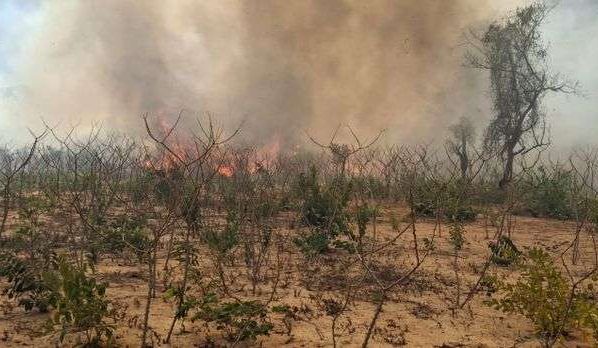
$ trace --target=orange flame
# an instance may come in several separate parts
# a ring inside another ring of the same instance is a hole
[[[148,169],[166,172],[169,172],[175,169],[182,164],[181,162],[188,158],[188,149],[192,148],[178,137],[175,138],[172,134],[170,139],[176,139],[168,144],[169,150],[164,149],[158,158],[147,158],[143,163],[144,167]],[[158,137],[172,132],[172,125],[168,125],[163,117],[159,116],[158,121],[159,132]]]
[[[251,174],[255,174],[269,167],[278,156],[281,151],[281,139],[279,135],[274,135],[271,140],[261,147],[255,150],[250,156],[247,163],[243,165],[246,168],[237,168],[234,158],[230,156],[221,163],[214,163],[213,167],[220,176],[228,178],[232,177],[236,171],[242,169]],[[182,164],[188,158],[190,151],[193,151],[193,146],[185,141],[182,141],[180,137],[175,137],[173,132],[169,138],[168,146],[170,151],[165,150],[156,158],[148,158],[142,163],[146,169],[169,173],[174,170]],[[157,120],[157,124],[159,131],[157,136],[159,137],[172,132],[172,125],[168,124],[164,118],[159,116]]]
[[[233,166],[229,165],[221,165],[218,169],[218,173],[223,176],[226,177],[232,177],[234,173],[234,169]]]
[[[281,141],[279,135],[275,135],[271,141],[260,148],[256,150],[248,169],[250,173],[254,174],[267,167],[277,158],[281,150]]]

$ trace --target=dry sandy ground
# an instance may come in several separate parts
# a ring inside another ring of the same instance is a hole
[[[522,316],[505,314],[488,307],[483,302],[487,295],[479,293],[466,309],[454,312],[450,309],[456,294],[456,285],[451,247],[448,243],[448,229],[443,225],[442,235],[436,238],[436,249],[409,283],[393,291],[381,314],[370,347],[382,347],[404,345],[411,347],[535,347],[539,345],[529,321]],[[359,284],[352,292],[354,296],[345,312],[338,320],[338,347],[355,347],[360,345],[375,306],[370,303],[372,283],[356,283],[362,273],[358,263],[348,266],[339,266],[336,258],[351,259],[349,255],[340,251],[308,264],[288,241],[289,251],[283,254],[286,265],[282,272],[273,305],[284,303],[312,310],[312,314],[301,320],[293,320],[291,336],[287,336],[282,314],[269,314],[270,320],[275,326],[271,335],[239,346],[290,347],[332,347],[330,330],[331,319],[324,314],[313,297],[320,295],[326,298],[341,296],[344,285]],[[104,259],[98,269],[98,277],[110,282],[108,297],[127,307],[126,318],[117,323],[117,345],[124,347],[139,347],[141,333],[140,329],[146,290],[146,272],[139,266],[116,260]],[[56,335],[45,335],[42,327],[47,318],[46,314],[26,313],[2,296],[0,311],[0,346],[12,347],[23,346],[46,347],[75,345],[74,339],[58,345]],[[512,238],[519,247],[543,246],[555,255],[570,241],[574,228],[573,223],[524,217],[517,217],[515,231]],[[466,244],[459,262],[464,294],[477,277],[478,272],[488,254],[488,242],[483,221],[466,225]],[[381,275],[392,279],[408,268],[413,261],[411,234],[407,233],[379,256]],[[219,345],[227,344],[219,331],[200,322],[186,322],[183,329],[177,324],[170,347],[202,347],[208,335]],[[175,305],[160,298],[164,288],[161,283],[151,309],[151,327],[162,337],[154,337],[155,346],[169,346],[160,342],[168,331]],[[226,269],[231,291],[238,296],[251,298],[242,261],[238,261],[234,266]],[[390,229],[389,215],[405,213],[395,208],[387,208],[377,227],[378,241],[389,240],[397,233]],[[561,344],[568,347],[592,347],[593,343],[591,333],[575,332]],[[421,244],[423,238],[430,235],[434,225],[429,221],[416,224]],[[259,285],[257,298],[268,299],[275,276],[268,281]],[[590,265],[588,236],[582,240],[584,263]],[[490,271],[515,279],[515,271],[493,267]],[[207,279],[213,266],[207,258],[200,263]],[[160,267],[160,280],[164,276]]]

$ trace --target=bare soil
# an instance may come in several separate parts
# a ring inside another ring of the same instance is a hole
[[[440,235],[436,237],[436,249],[405,286],[397,287],[385,304],[370,343],[371,347],[407,346],[412,347],[538,347],[539,343],[530,322],[520,315],[507,315],[484,304],[488,295],[481,290],[464,310],[452,311],[457,290],[452,248],[448,241],[448,228],[443,225]],[[373,313],[372,294],[375,286],[362,278],[359,264],[348,262],[352,256],[340,249],[308,262],[287,237],[281,257],[285,264],[278,279],[273,305],[287,304],[302,309],[302,320],[292,320],[292,332],[288,335],[282,314],[270,313],[269,320],[275,325],[271,335],[236,346],[291,347],[331,347],[331,318],[325,315],[314,298],[342,298],[343,290],[356,285],[346,312],[338,319],[338,347],[359,347]],[[123,347],[138,347],[140,343],[143,309],[145,301],[147,268],[123,260],[104,258],[96,270],[98,278],[109,282],[108,297],[127,310],[125,318],[116,324],[116,343]],[[56,334],[49,334],[43,329],[49,314],[26,312],[4,296],[0,300],[0,347],[41,347],[72,346],[78,344],[77,337],[71,337],[61,345]],[[203,347],[209,339],[217,346],[230,345],[219,330],[200,321],[177,324],[170,346],[162,343],[172,319],[176,305],[160,297],[165,288],[161,280],[151,308],[150,324],[154,331],[153,340],[155,346],[188,347]],[[522,217],[517,217],[515,230],[511,237],[519,248],[541,246],[557,257],[572,237],[575,226],[570,222]],[[466,244],[459,260],[462,297],[476,280],[489,252],[486,226],[482,218],[466,226]],[[372,264],[380,277],[392,280],[411,267],[414,262],[411,233],[406,233],[390,247],[381,252]],[[271,295],[277,272],[276,262],[270,262],[269,278],[258,286],[256,296],[252,295],[242,257],[227,266],[227,280],[233,293],[242,298],[267,300]],[[391,240],[397,233],[390,227],[390,215],[406,213],[403,208],[387,207],[378,221],[376,235],[378,243]],[[593,347],[591,333],[573,331],[561,344],[568,347]],[[199,264],[204,284],[216,279],[213,264],[206,251]],[[432,221],[422,221],[416,224],[419,243],[431,235],[434,225]],[[582,242],[582,265],[591,266],[589,237],[584,235]],[[493,267],[489,272],[515,280],[518,274],[514,269]],[[279,236],[290,236],[297,232],[284,227],[278,230]],[[158,280],[166,277],[161,259]],[[374,235],[370,225],[369,239]],[[342,264],[335,261],[343,259],[348,261]]]

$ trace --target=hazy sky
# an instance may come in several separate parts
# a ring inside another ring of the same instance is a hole
[[[583,97],[571,96],[550,97],[548,105],[548,109],[552,126],[552,134],[555,143],[561,142],[573,145],[587,143],[598,144],[598,0],[562,0],[560,4],[552,14],[545,28],[545,37],[550,43],[550,51],[553,65],[556,70],[567,76],[580,82],[584,95]]]
[[[81,15],[74,8],[72,12],[61,12],[77,7],[65,5],[68,1],[14,0],[0,0],[0,142],[16,140],[26,133],[26,127],[38,128],[40,118],[52,120],[66,118],[89,123],[95,112],[102,119],[108,119],[102,114],[121,111],[105,93],[106,86],[98,87],[105,77],[87,69],[86,65],[97,64],[97,55],[106,54],[101,47],[105,42],[94,43],[87,35],[94,31],[77,30],[88,26],[102,24],[101,9],[96,24],[93,12],[88,17],[73,18]],[[568,146],[590,142],[597,143],[598,119],[598,0],[562,0],[545,25],[545,38],[550,44],[550,53],[554,69],[580,82],[585,96],[561,96],[548,98],[546,107],[549,117],[553,142],[562,146]],[[160,45],[157,50],[181,50],[184,54],[177,56],[168,55],[166,61],[155,62],[155,57],[149,57],[145,64],[156,64],[157,69],[163,64],[178,67],[187,60],[197,60],[198,64],[191,64],[189,69],[177,71],[175,76],[151,76],[151,69],[135,71],[137,79],[148,78],[149,83],[171,84],[174,78],[177,82],[188,80],[187,73],[208,76],[211,92],[220,95],[230,94],[240,99],[249,94],[236,91],[232,93],[225,91],[232,82],[229,72],[219,71],[222,66],[214,63],[220,57],[209,52],[224,52],[229,56],[236,56],[239,61],[244,61],[242,35],[246,28],[237,26],[239,11],[229,14],[225,4],[237,4],[234,0],[221,0],[203,6],[209,14],[216,13],[214,24],[210,18],[201,18],[207,22],[205,29],[207,39],[203,42],[204,36],[195,37],[184,31],[177,37],[177,26],[183,27],[184,23],[163,23],[167,29],[169,46]],[[302,89],[302,76],[312,65],[302,65],[291,72],[285,71],[292,62],[281,61],[270,64],[277,81],[273,89]],[[283,99],[288,98],[288,91],[249,96],[257,100],[246,104],[246,110],[232,110],[238,114],[247,111],[258,113],[263,111],[284,113],[287,105]],[[329,105],[315,99],[313,95],[305,100],[289,102],[288,107],[311,112],[315,109],[323,112],[334,109],[338,104]],[[216,103],[209,104],[206,98],[201,98],[204,87],[183,89],[165,97],[176,99],[182,93],[181,100],[197,95],[209,105],[229,105]],[[246,65],[237,64],[233,70],[236,74],[241,71],[253,80],[268,79],[269,75],[249,73],[256,58],[246,60]],[[430,124],[435,118],[423,115],[420,123],[412,122],[407,131],[424,134],[429,133]],[[63,86],[55,76],[68,75],[85,83],[80,85],[65,87],[69,95],[58,93]],[[453,112],[456,108],[441,100],[434,109],[434,113]],[[134,19],[135,26],[124,26],[124,31],[137,30],[143,33],[145,22],[141,19]],[[320,42],[313,40],[305,44],[308,50],[321,53]],[[268,55],[260,52],[260,69],[269,68]],[[368,123],[360,113],[345,119],[364,124]],[[113,50],[123,44],[124,55],[131,54],[125,46],[133,43],[126,41],[115,46],[112,42],[109,48]],[[341,96],[350,99],[368,90],[367,86],[352,93]],[[294,26],[293,18],[282,18],[280,22],[269,23],[274,27],[291,22]],[[272,110],[256,107],[254,103],[277,104]],[[252,25],[253,34],[272,28]],[[256,83],[246,88],[262,88],[272,82]],[[406,38],[401,44],[401,49],[408,50],[411,43]],[[287,49],[278,42],[264,48]],[[82,104],[96,94],[100,102]],[[524,1],[509,0],[496,7]],[[362,73],[380,73],[375,69],[364,69]],[[468,99],[467,91],[458,94],[464,101]],[[205,52],[195,49],[205,45],[211,49]],[[224,115],[232,111],[228,110],[211,110]],[[127,74],[128,67],[123,70],[117,70],[116,74]],[[426,112],[419,109],[410,108],[414,114]],[[72,66],[85,67],[79,71],[72,71]],[[479,91],[472,99],[477,98],[487,92]],[[440,84],[439,88],[450,89],[450,85]],[[394,105],[385,99],[380,102],[390,106]],[[322,90],[323,98],[328,98],[328,91]],[[150,22],[153,13],[144,13]],[[442,47],[458,46],[458,41]],[[324,80],[333,89],[336,85],[332,82]],[[54,42],[60,42],[61,47],[53,48]],[[342,111],[346,110],[351,104],[344,103]],[[447,123],[461,115],[454,115],[450,120],[441,121]],[[391,78],[400,79],[401,71]],[[41,80],[37,79],[37,75],[50,77]],[[403,58],[405,68],[411,63]],[[103,2],[97,1],[95,6],[102,7]],[[130,88],[126,84],[113,88]],[[118,118],[110,118],[122,126]],[[398,5],[412,0],[397,1]],[[164,40],[163,36],[157,36],[155,40]],[[433,91],[434,96],[444,92]],[[316,103],[306,107],[303,103]],[[340,77],[347,79],[340,70]],[[389,120],[389,127],[396,127]],[[378,58],[387,61],[388,56]],[[350,20],[357,21],[361,17],[356,17]],[[311,125],[320,125],[312,120]],[[139,96],[131,95],[132,100]],[[461,108],[455,112],[464,112]],[[392,119],[393,115],[384,116]],[[291,50],[293,55],[298,52]]]

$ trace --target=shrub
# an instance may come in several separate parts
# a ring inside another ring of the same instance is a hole
[[[55,311],[48,324],[52,328],[56,325],[60,325],[60,341],[69,333],[84,332],[87,338],[86,346],[97,345],[104,337],[111,339],[113,331],[113,327],[105,322],[104,318],[110,314],[109,303],[105,295],[107,284],[99,284],[92,278],[86,276],[84,267],[78,267],[68,262],[64,256],[56,256],[45,268],[40,264],[22,260],[13,255],[5,254],[0,257],[0,275],[7,277],[11,285],[4,292],[11,298],[19,298],[19,303],[28,311],[36,308],[42,312],[48,312],[52,307]]]
[[[207,322],[214,322],[221,328],[226,330],[228,339],[234,341],[255,340],[258,336],[265,335],[269,335],[274,325],[267,321],[266,317],[267,313],[267,307],[256,301],[240,301],[219,303],[215,294],[211,293],[204,296],[202,300],[197,303],[198,312],[194,315],[193,320],[201,319]]]
[[[420,180],[415,183],[420,186],[416,187],[414,195],[413,210],[416,216],[427,218],[435,218],[439,212],[442,218],[450,222],[470,222],[475,220],[477,215],[475,211],[471,206],[471,197],[466,196],[464,190],[463,183],[457,182],[444,185],[441,183],[427,183],[423,180]]]
[[[573,181],[571,173],[559,167],[557,167],[550,171],[545,166],[539,166],[536,170],[532,171],[530,175],[521,185],[520,190],[524,193],[523,197],[525,208],[532,216],[539,217],[547,217],[565,220],[569,219],[573,216],[573,212],[569,204]]]
[[[41,312],[48,312],[50,305],[50,296],[51,294],[42,279],[43,268],[39,265],[31,260],[22,260],[12,253],[6,252],[0,255],[0,276],[8,278],[9,286],[3,290],[3,294],[8,296],[11,299],[19,299],[19,305],[24,307],[27,312],[36,308]]]
[[[106,323],[105,318],[109,313],[109,304],[105,292],[107,287],[107,283],[97,284],[96,280],[86,275],[86,267],[80,267],[70,263],[63,256],[59,256],[56,263],[57,269],[52,272],[44,272],[43,281],[51,293],[49,302],[56,310],[51,320],[51,324],[60,325],[61,329],[60,339],[63,340],[68,333],[77,332],[84,332],[87,338],[86,346],[94,346],[99,344],[103,337],[112,338],[114,327]]]
[[[485,291],[487,296],[490,296],[495,293],[498,289],[498,279],[496,275],[484,275],[480,281],[480,288]]]
[[[567,279],[555,266],[548,253],[540,249],[534,248],[529,253],[522,267],[522,275],[515,284],[509,284],[501,281],[497,281],[498,289],[505,295],[500,299],[489,300],[489,304],[495,308],[508,313],[519,313],[531,320],[544,346],[549,347],[561,337],[572,329],[580,326],[592,329],[598,336],[598,307],[589,291],[574,291]]]
[[[509,266],[514,263],[518,260],[521,253],[515,245],[511,239],[505,236],[501,236],[497,242],[490,242],[489,247],[492,253],[491,257],[491,261],[495,264],[501,266]]]
[[[207,229],[204,233],[204,239],[210,249],[214,251],[222,257],[234,248],[239,243],[239,233],[240,223],[238,215],[235,210],[229,210],[227,215],[225,228],[221,231],[213,229]]]
[[[356,221],[358,236],[350,229],[347,231],[352,240],[357,242],[357,246],[360,250],[363,243],[363,238],[366,233],[367,225],[370,221],[376,212],[375,208],[370,207],[367,203],[358,207],[355,216],[355,223]]]
[[[348,217],[346,210],[350,197],[350,185],[343,178],[338,178],[328,185],[320,184],[318,180],[317,170],[313,167],[308,175],[300,174],[298,186],[303,203],[301,207],[301,211],[302,221],[308,226],[320,229],[325,230],[333,237],[347,230]]]
[[[475,221],[477,214],[472,207],[458,207],[447,210],[445,214],[448,221],[453,222],[470,222]]]
[[[302,253],[308,256],[313,256],[324,253],[329,250],[329,246],[330,240],[328,234],[320,230],[313,230],[308,233],[295,238],[293,241],[298,246]]]
[[[435,217],[436,212],[436,208],[435,204],[429,201],[425,201],[427,202],[417,202],[413,204],[413,210],[416,216],[430,218]]]
[[[149,247],[149,237],[147,232],[143,227],[145,221],[139,220],[122,220],[110,225],[104,230],[100,244],[99,250],[105,253],[115,255],[122,254],[128,250],[134,253],[138,260],[141,262]]]
[[[311,228],[310,233],[295,238],[295,242],[304,253],[312,255],[322,253],[328,250],[330,242],[335,239],[338,235],[346,233],[349,229],[349,216],[347,212],[347,207],[349,203],[351,192],[351,184],[347,182],[344,178],[337,178],[327,185],[319,183],[316,169],[312,167],[311,171],[308,175],[300,174],[296,189],[302,201],[301,210],[301,221],[307,226]]]
[[[463,227],[460,223],[455,223],[450,225],[449,232],[449,241],[455,250],[456,251],[460,251],[463,247],[465,243],[465,238],[464,233],[465,231]]]

